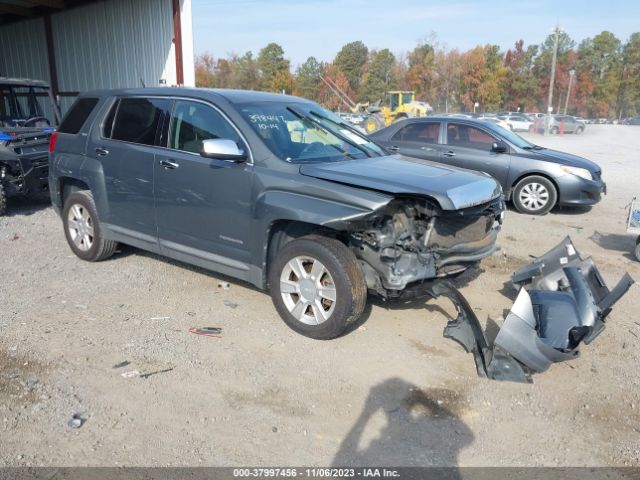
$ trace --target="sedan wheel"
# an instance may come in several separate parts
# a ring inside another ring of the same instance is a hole
[[[539,210],[546,206],[549,200],[549,192],[542,184],[536,183],[529,183],[522,188],[519,195],[520,202],[526,207],[531,210]]]
[[[557,190],[551,181],[544,177],[540,176],[532,176],[522,179],[515,187],[513,197],[513,202],[518,211],[525,213],[536,215],[541,215],[546,213],[551,210],[556,203],[557,199]]]
[[[303,257],[299,256],[290,260],[282,271],[280,279],[280,290],[284,304],[292,315],[299,321],[308,325],[318,325],[328,320],[333,313],[335,308],[337,292],[333,278],[324,265],[317,259],[310,257]]]

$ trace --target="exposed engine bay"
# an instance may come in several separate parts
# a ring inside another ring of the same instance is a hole
[[[363,229],[349,233],[349,243],[362,263],[368,288],[385,298],[398,296],[409,283],[445,276],[462,271],[497,250],[496,239],[502,223],[505,207],[503,199],[499,197],[481,205],[453,211],[444,211],[427,198],[398,198],[364,220]]]

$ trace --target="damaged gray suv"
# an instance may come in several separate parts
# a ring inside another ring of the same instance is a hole
[[[340,336],[364,311],[368,290],[387,298],[397,297],[411,284],[460,272],[494,252],[505,206],[500,186],[490,176],[386,154],[380,147],[319,105],[297,97],[245,91],[192,89],[141,89],[87,93],[81,96],[67,114],[51,141],[50,186],[53,204],[61,214],[68,243],[78,257],[92,262],[110,257],[120,242],[234,277],[270,291],[276,309],[288,325],[301,334],[320,340]]]
[[[580,343],[588,343],[601,332],[611,307],[634,283],[627,274],[611,292],[592,262],[579,256],[569,239],[514,275],[512,281],[522,290],[497,337],[490,343],[485,337],[480,323],[461,293],[444,277],[462,272],[494,252],[505,206],[500,186],[488,175],[386,153],[377,144],[313,102],[290,96],[230,90],[146,89],[87,93],[78,99],[51,138],[49,184],[53,204],[62,218],[66,238],[75,255],[90,262],[111,257],[120,242],[241,279],[269,292],[279,314],[292,329],[314,339],[330,339],[345,333],[363,313],[369,291],[391,300],[420,294],[448,297],[456,306],[458,317],[449,321],[443,333],[473,353],[479,375],[498,380],[529,381],[531,374],[546,370],[551,363],[575,357]]]

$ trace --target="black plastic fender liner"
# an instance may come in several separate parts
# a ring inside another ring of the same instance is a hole
[[[443,332],[443,337],[452,339],[461,345],[467,353],[471,353],[474,357],[477,372],[479,376],[495,380],[531,383],[531,376],[526,369],[510,355],[499,347],[490,347],[483,332],[481,324],[466,299],[453,284],[445,280],[440,280],[432,283],[427,287],[428,294],[434,298],[443,296],[449,299],[455,307],[458,315],[455,319],[449,320]]]
[[[635,281],[626,273],[613,290],[609,290],[600,273],[591,259],[582,259],[570,240],[567,236],[561,243],[514,274],[512,278],[514,285],[521,287],[517,297],[494,341],[494,345],[489,345],[479,321],[468,302],[451,282],[438,279],[427,286],[427,293],[434,298],[444,296],[454,303],[458,316],[447,323],[442,335],[459,343],[469,353],[473,354],[478,375],[495,380],[523,382],[531,382],[531,374],[545,372],[552,363],[570,360],[579,356],[579,348],[582,343],[589,344],[605,329],[605,320],[614,304],[628,291]]]

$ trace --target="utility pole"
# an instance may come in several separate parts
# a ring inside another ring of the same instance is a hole
[[[566,115],[567,114],[569,99],[570,98],[573,79],[576,73],[574,69],[569,70],[569,81],[567,93],[567,97],[565,103],[564,110],[564,114]]]
[[[547,135],[549,132],[549,128],[551,120],[551,113],[553,110],[553,91],[555,79],[555,73],[557,58],[557,54],[559,37],[560,29],[558,25],[556,25],[554,39],[554,46],[552,56],[551,74],[550,79],[548,98],[548,103],[546,119],[545,124],[545,130],[544,134]]]

